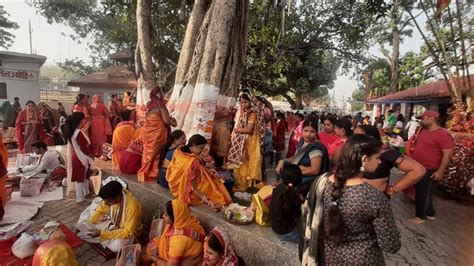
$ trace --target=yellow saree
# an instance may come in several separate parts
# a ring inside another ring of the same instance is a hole
[[[198,205],[202,203],[201,200],[192,194],[193,186],[207,196],[208,199],[217,204],[222,205],[226,205],[232,202],[231,198],[226,189],[221,179],[210,172],[200,163],[199,157],[193,154],[186,153],[181,150],[182,147],[178,147],[175,152],[172,160],[168,168],[166,178],[169,184],[171,193],[177,198],[190,205]]]
[[[237,191],[245,191],[249,188],[248,181],[262,181],[261,167],[262,157],[260,143],[260,126],[258,123],[256,113],[250,114],[248,123],[253,123],[254,125],[253,131],[248,140],[247,151],[248,158],[234,170],[235,181],[234,190]]]

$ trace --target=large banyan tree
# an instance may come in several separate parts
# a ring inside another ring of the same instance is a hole
[[[178,63],[175,82],[168,105],[168,109],[177,120],[178,124],[177,128],[181,129],[189,135],[196,134],[201,134],[207,138],[211,138],[216,110],[227,109],[234,105],[245,61],[247,41],[247,24],[248,0],[196,0],[189,19],[182,49]]]

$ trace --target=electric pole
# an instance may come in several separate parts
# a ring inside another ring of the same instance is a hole
[[[32,47],[32,35],[31,20],[29,19],[28,18],[29,22],[29,33],[30,49],[30,54],[33,54]]]

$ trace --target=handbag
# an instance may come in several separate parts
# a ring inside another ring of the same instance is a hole
[[[138,266],[140,265],[141,257],[141,245],[139,244],[134,244],[130,245],[127,245],[123,246],[119,252],[117,254],[116,262],[115,266]]]
[[[165,225],[165,221],[163,218],[159,218],[159,217],[153,219],[150,227],[149,238],[150,240],[156,237],[160,237],[162,235]]]

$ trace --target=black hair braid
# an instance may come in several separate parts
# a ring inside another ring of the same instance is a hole
[[[371,156],[379,152],[380,148],[380,142],[373,138],[366,135],[357,134],[349,138],[341,150],[341,155],[338,159],[337,166],[334,176],[334,185],[331,192],[331,202],[328,208],[328,214],[324,218],[323,224],[324,226],[325,237],[330,240],[339,243],[343,240],[345,230],[345,226],[342,214],[339,208],[340,204],[340,199],[344,192],[344,186],[347,180],[355,177],[360,174],[362,165],[363,156]]]
[[[167,143],[163,146],[160,152],[160,154],[158,168],[161,168],[165,159],[167,151],[169,150],[174,141],[178,139],[185,134],[184,131],[180,130],[175,130],[169,135]]]

